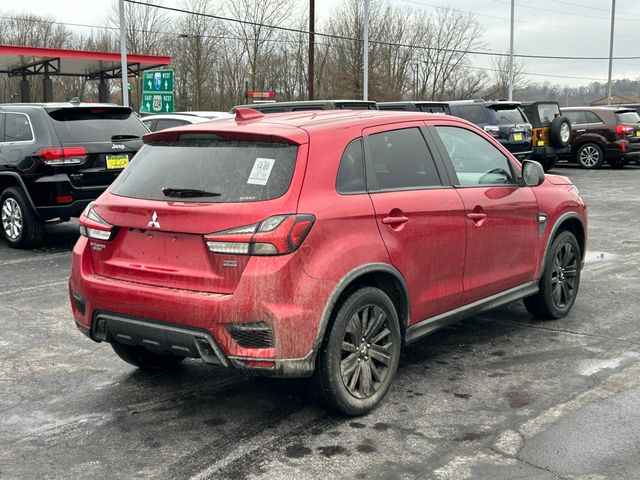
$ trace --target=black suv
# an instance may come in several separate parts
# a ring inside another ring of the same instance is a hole
[[[455,101],[449,102],[450,114],[454,115],[465,119],[479,126],[495,138],[514,155],[521,160],[528,156],[532,153],[532,127],[527,118],[522,111],[519,102],[499,101],[469,100],[471,101]]]
[[[31,247],[40,243],[44,232],[44,222],[53,219],[68,220],[72,217],[79,217],[87,204],[96,199],[118,175],[142,145],[141,138],[148,131],[131,109],[113,105],[70,103],[17,104],[0,104],[0,224],[2,234],[11,247]]]
[[[353,100],[323,100],[301,101],[261,103],[234,106],[229,112],[234,114],[237,108],[250,108],[265,113],[275,113],[316,110],[333,110],[337,109],[360,110],[378,110],[377,105],[375,101]]]

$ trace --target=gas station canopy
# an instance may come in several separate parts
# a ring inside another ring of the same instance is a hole
[[[88,79],[119,78],[121,66],[119,53],[29,47],[19,46],[0,45],[0,72],[11,76],[46,75],[77,76],[84,77]],[[127,68],[129,74],[135,74],[141,71],[171,64],[171,57],[145,55],[127,54]]]

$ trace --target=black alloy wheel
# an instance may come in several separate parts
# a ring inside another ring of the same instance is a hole
[[[524,303],[528,311],[536,317],[546,319],[557,319],[565,316],[571,309],[575,301],[579,288],[582,258],[580,248],[574,235],[568,231],[563,231],[555,239],[545,261],[544,270],[539,285],[539,292],[535,295],[524,299]]]
[[[366,287],[356,291],[347,298],[336,315],[334,323],[323,344],[318,363],[316,382],[320,395],[330,408],[344,415],[362,415],[375,408],[388,390],[396,371],[399,359],[401,345],[398,318],[394,305],[386,294],[377,288]]]

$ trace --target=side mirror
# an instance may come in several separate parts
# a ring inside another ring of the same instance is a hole
[[[544,170],[540,163],[530,160],[524,160],[522,163],[522,177],[525,185],[533,187],[537,186],[544,182],[545,176]]]

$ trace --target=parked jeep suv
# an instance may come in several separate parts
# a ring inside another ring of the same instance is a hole
[[[519,159],[523,159],[532,153],[532,127],[527,118],[522,111],[519,102],[474,100],[472,101],[457,101],[449,102],[450,114],[454,115],[465,119],[481,127],[491,135]]]
[[[293,377],[312,376],[320,397],[336,410],[349,415],[365,414],[381,401],[394,378],[402,346],[469,315],[521,298],[533,316],[557,319],[567,314],[576,300],[585,250],[587,219],[583,202],[568,178],[544,174],[538,162],[525,161],[522,167],[495,138],[463,119],[435,114],[369,111],[334,111],[270,114],[239,108],[235,118],[148,133],[135,160],[100,198],[87,207],[80,220],[81,236],[74,248],[69,288],[72,311],[77,327],[94,341],[108,342],[122,359],[141,368],[171,368],[187,357],[200,358],[206,363],[253,374]]]
[[[149,131],[129,108],[97,104],[84,104],[77,103],[11,104],[0,105],[0,214],[2,235],[11,247],[29,247],[37,245],[42,239],[45,221],[57,218],[64,220],[79,216],[90,201],[95,200],[120,173],[142,144],[141,137]]]
[[[571,124],[568,118],[562,115],[558,102],[548,101],[522,103],[522,108],[532,125],[533,150],[530,158],[539,162],[547,172],[557,164],[560,155],[567,155],[571,150],[570,142],[571,136]]]
[[[622,168],[631,160],[640,160],[640,117],[635,110],[623,107],[606,107],[570,107],[563,109],[564,114],[569,118],[573,126],[571,140],[573,159],[582,167],[588,169],[598,169],[606,162],[613,168]]]

